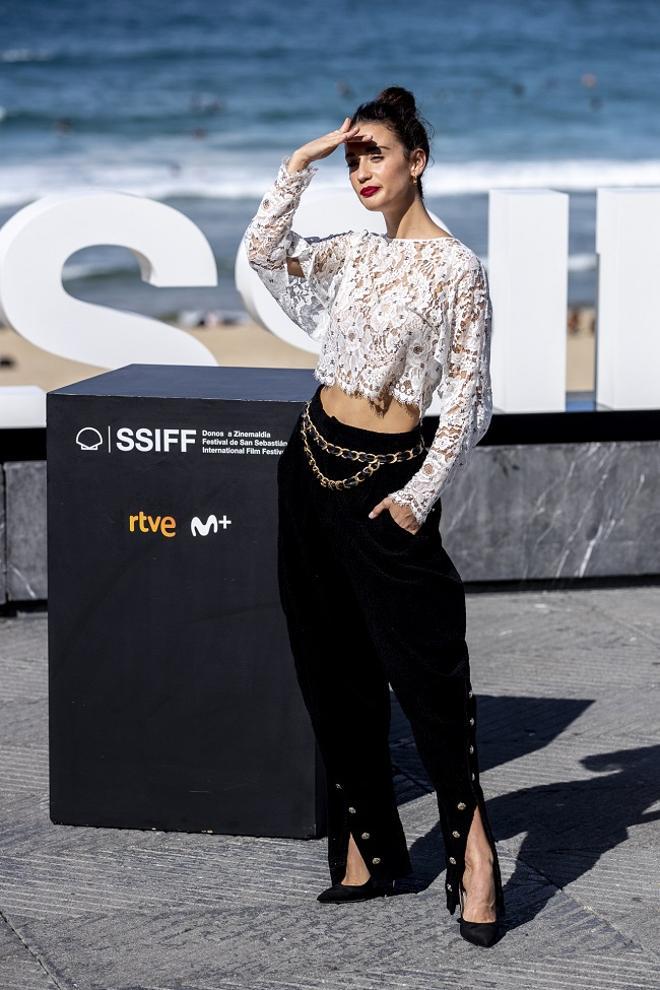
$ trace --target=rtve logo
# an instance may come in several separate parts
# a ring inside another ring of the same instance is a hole
[[[172,538],[176,536],[176,518],[170,515],[163,516],[159,515],[153,516],[140,510],[137,514],[129,514],[128,527],[130,533],[156,534],[166,538]],[[197,515],[190,520],[190,529],[193,537],[200,536],[207,536],[212,532],[217,534],[221,526],[225,531],[232,521],[224,514],[222,518],[211,514],[204,523]]]

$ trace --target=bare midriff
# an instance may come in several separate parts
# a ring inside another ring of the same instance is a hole
[[[336,385],[324,385],[319,394],[324,411],[346,425],[382,433],[397,433],[413,430],[420,420],[419,411],[416,406],[405,406],[390,396],[383,400],[372,400],[362,396],[347,394]]]

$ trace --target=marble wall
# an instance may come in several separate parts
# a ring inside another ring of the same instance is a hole
[[[660,442],[656,441],[606,442],[478,447],[465,471],[453,480],[442,496],[441,532],[445,546],[464,581],[486,581],[652,575],[660,574]],[[46,465],[44,461],[5,462],[0,473],[0,603],[42,600],[47,597],[46,552]]]
[[[7,599],[6,582],[6,532],[5,509],[5,486],[3,465],[0,465],[0,606],[5,603]]]
[[[42,600],[47,597],[46,550],[46,461],[41,461],[6,462],[2,467],[5,493],[4,506],[4,536],[3,545],[5,560],[4,575],[5,579],[4,598],[0,600],[13,602]]]
[[[484,581],[650,575],[660,573],[660,443],[654,440],[480,447],[475,450],[465,472],[454,480],[442,497],[443,508],[440,526],[444,544],[464,581]]]

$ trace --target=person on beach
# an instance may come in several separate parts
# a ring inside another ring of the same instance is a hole
[[[429,157],[429,138],[412,93],[395,85],[359,107],[339,128],[308,142],[283,159],[244,236],[249,263],[288,316],[322,346],[314,373],[320,384],[304,408],[278,461],[278,582],[298,681],[327,771],[329,888],[317,896],[322,903],[355,901],[393,893],[395,880],[413,871],[396,803],[389,747],[390,685],[409,721],[421,759],[435,790],[446,857],[446,906],[452,915],[460,900],[460,934],[473,943],[490,946],[500,937],[504,903],[498,856],[480,783],[476,738],[477,700],[471,688],[463,581],[443,546],[439,529],[442,491],[487,430],[493,412],[489,365],[492,309],[485,267],[473,250],[434,223],[424,207],[421,177]],[[301,195],[318,169],[311,165],[342,146],[352,188],[366,210],[383,212],[387,234],[352,229],[323,237],[302,237],[291,226]],[[428,449],[420,422],[437,388],[441,405],[438,428]]]

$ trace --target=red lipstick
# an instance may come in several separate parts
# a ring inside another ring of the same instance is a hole
[[[360,195],[363,196],[368,197],[372,195],[379,190],[380,187],[374,186],[367,186],[360,190]]]

